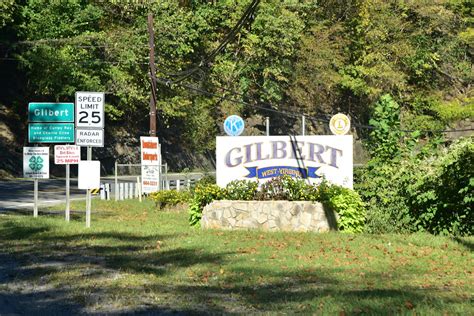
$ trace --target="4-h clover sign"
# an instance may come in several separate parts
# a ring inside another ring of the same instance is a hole
[[[25,178],[40,178],[45,179],[49,178],[49,147],[23,147],[23,172]]]
[[[43,158],[42,160],[41,156],[32,156],[29,160],[30,163],[29,166],[33,171],[40,171],[43,167]]]

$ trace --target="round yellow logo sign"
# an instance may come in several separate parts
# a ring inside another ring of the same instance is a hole
[[[350,129],[350,121],[349,117],[341,113],[338,113],[332,117],[329,123],[330,128],[331,132],[335,135],[344,135],[348,133]]]

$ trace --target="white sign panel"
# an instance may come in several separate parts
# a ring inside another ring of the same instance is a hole
[[[161,149],[158,137],[149,137],[141,136],[140,139],[141,168],[142,180],[142,187],[143,193],[148,193],[155,192],[159,190],[159,185],[161,166]]]
[[[306,179],[313,184],[321,183],[323,177],[333,183],[352,188],[353,184],[353,140],[351,135],[343,136],[326,136],[249,136],[231,137],[221,136],[216,139],[216,172],[217,184],[222,187],[234,180],[255,180],[261,182],[283,175],[295,176]]]
[[[140,137],[141,157],[141,165],[160,165],[160,147],[158,137],[146,137]]]
[[[103,92],[76,92],[76,127],[83,128],[87,128],[104,129],[104,104],[105,96]]]
[[[80,161],[78,165],[78,188],[86,190],[89,189],[93,189],[100,188],[100,161]]]
[[[94,147],[104,147],[104,130],[102,129],[81,129],[77,128],[76,131],[76,145],[78,146],[85,147],[89,146]]]
[[[23,147],[23,174],[25,178],[49,179],[49,147]]]
[[[55,147],[54,145],[55,160],[55,164],[78,164],[81,159],[80,158],[80,148],[79,146],[71,145],[56,145]]]
[[[142,181],[142,189],[143,193],[150,193],[158,191],[159,189],[160,166],[158,165],[142,165],[141,167]]]

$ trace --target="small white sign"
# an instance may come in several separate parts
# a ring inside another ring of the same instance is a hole
[[[350,121],[349,117],[344,114],[340,113],[338,113],[332,117],[329,124],[331,132],[335,135],[345,135],[349,132],[350,128]]]
[[[78,146],[85,147],[89,146],[94,147],[104,147],[104,130],[102,129],[81,129],[77,128],[76,131],[76,145]]]
[[[56,145],[55,147],[54,145],[55,160],[55,164],[78,164],[81,159],[80,158],[80,148],[79,146],[71,145]]]
[[[100,188],[100,161],[80,161],[78,165],[78,188],[86,190],[89,189],[93,189]]]
[[[87,128],[104,129],[104,106],[105,94],[102,92],[76,92],[75,98],[76,102],[76,127],[81,128]]]
[[[159,165],[161,156],[159,140],[158,137],[150,137],[140,136],[141,162],[142,165]]]
[[[25,178],[49,179],[49,147],[23,147],[23,174]]]
[[[159,190],[159,186],[160,166],[158,165],[143,165],[141,166],[142,182],[142,189],[143,193],[150,193],[155,192]]]
[[[343,136],[325,135],[327,136],[263,136],[217,137],[216,144],[216,179],[219,186],[223,187],[233,180],[249,180],[263,182],[282,175],[288,175],[305,179],[308,183],[317,184],[324,178],[331,182],[345,187],[352,188],[353,184],[353,140],[351,135]]]
[[[142,189],[143,193],[148,193],[155,192],[159,190],[159,186],[161,166],[161,148],[158,137],[149,137],[142,136],[140,139],[141,168]]]

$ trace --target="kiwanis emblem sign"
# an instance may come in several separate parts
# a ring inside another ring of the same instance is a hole
[[[353,181],[352,135],[342,136],[324,135],[326,136],[257,136],[235,137],[217,137],[216,152],[217,185],[224,186],[232,180],[255,180],[263,182],[275,177],[286,175],[302,178],[313,184],[319,183],[324,178],[333,183],[352,188]]]

